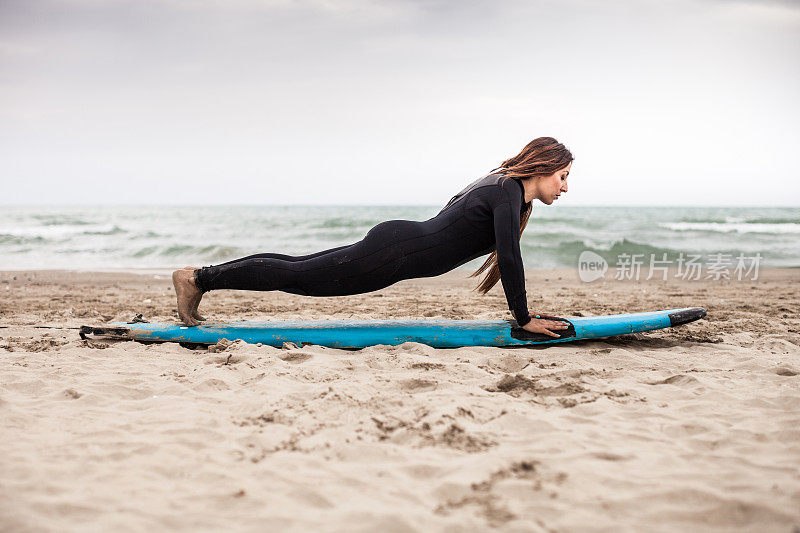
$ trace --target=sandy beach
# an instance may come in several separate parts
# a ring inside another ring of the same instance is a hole
[[[168,275],[53,271],[0,272],[0,531],[479,531],[799,531],[800,517],[800,269],[761,270],[758,281],[661,281],[580,283],[574,271],[529,271],[527,285],[531,310],[563,316],[586,316],[692,306],[706,307],[708,318],[688,326],[612,339],[540,348],[480,348],[436,349],[413,343],[351,351],[311,346],[282,349],[231,342],[196,351],[176,345],[80,339],[75,327],[127,320],[141,312],[148,320],[177,321]],[[438,278],[408,281],[369,295],[318,299],[278,293],[217,292],[206,295],[200,310],[211,320],[357,318],[509,318],[499,286],[485,297],[471,291],[476,282],[459,271]]]

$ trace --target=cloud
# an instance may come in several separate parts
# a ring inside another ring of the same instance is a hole
[[[800,123],[797,30],[775,19],[797,11],[794,4],[687,0],[540,1],[311,0],[307,1],[197,0],[2,0],[0,12],[0,174],[29,183],[31,199],[40,189],[60,199],[64,182],[103,180],[147,180],[171,194],[184,190],[197,191],[190,201],[203,201],[203,187],[213,187],[222,178],[241,192],[233,197],[215,196],[218,201],[267,194],[276,201],[300,201],[311,187],[330,202],[364,202],[381,195],[412,203],[420,189],[445,198],[475,173],[491,168],[536,135],[553,134],[573,146],[579,158],[575,177],[588,176],[569,196],[593,204],[616,198],[618,189],[631,199],[651,198],[639,175],[644,171],[652,183],[705,184],[708,194],[746,198],[744,186],[730,186],[730,175],[770,171],[787,191],[796,190],[797,164],[775,154],[788,153],[800,142]],[[670,156],[677,138],[682,140],[681,159]]]
[[[788,0],[782,1],[775,0],[771,1],[735,1],[727,2],[724,6],[724,14],[734,17],[752,24],[764,24],[794,27],[800,24],[800,2]]]

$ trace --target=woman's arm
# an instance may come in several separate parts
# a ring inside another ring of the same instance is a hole
[[[561,337],[554,331],[567,329],[570,325],[548,316],[531,318],[528,310],[525,286],[524,271],[519,242],[520,213],[523,199],[521,187],[508,177],[501,186],[502,190],[497,204],[494,209],[494,225],[498,263],[502,283],[509,307],[520,327],[535,333],[542,333],[556,338]]]
[[[526,325],[531,319],[529,315],[525,286],[524,271],[519,242],[520,212],[522,205],[522,189],[512,178],[506,178],[500,186],[501,190],[498,201],[493,210],[497,259],[503,287],[509,307],[518,323],[521,327]]]

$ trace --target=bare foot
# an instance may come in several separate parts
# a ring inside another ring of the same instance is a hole
[[[192,304],[200,291],[196,287],[193,282],[193,272],[185,269],[173,271],[172,278],[177,300],[177,307],[179,316],[182,322],[188,326],[196,326],[200,323],[192,316]]]
[[[193,299],[191,307],[191,316],[196,320],[200,321],[204,321],[207,319],[199,314],[199,305],[202,299],[203,293],[197,290],[197,296]],[[193,273],[197,268],[195,267],[187,267],[189,266],[183,268]]]

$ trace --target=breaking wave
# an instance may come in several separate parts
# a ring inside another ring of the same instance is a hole
[[[0,211],[0,269],[58,268],[75,269],[157,269],[217,263],[260,252],[274,252],[299,255],[357,242],[379,221],[395,219],[425,220],[437,214],[440,206],[345,206],[247,207],[207,206],[199,207],[173,207],[11,208]],[[800,208],[675,208],[551,207],[537,206],[520,245],[526,268],[574,268],[582,251],[593,251],[612,263],[622,254],[675,258],[680,254],[762,254],[764,266],[800,267]],[[476,261],[463,266],[472,269]]]

